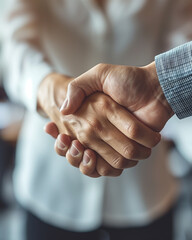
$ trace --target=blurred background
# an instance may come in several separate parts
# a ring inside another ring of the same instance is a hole
[[[14,163],[15,151],[17,140],[25,111],[23,107],[10,101],[4,89],[2,82],[2,75],[1,52],[1,30],[0,33],[0,240],[23,240],[23,232],[24,216],[23,212],[20,207],[15,200],[13,191],[12,178],[12,174],[14,167]],[[1,0],[0,3],[0,29],[2,29],[2,16],[6,2],[7,1]]]

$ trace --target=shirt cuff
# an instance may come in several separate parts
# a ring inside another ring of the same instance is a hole
[[[192,116],[192,41],[162,54],[156,56],[155,59],[156,68],[159,81],[165,96],[173,111],[174,111],[178,118],[182,119],[187,117]]]

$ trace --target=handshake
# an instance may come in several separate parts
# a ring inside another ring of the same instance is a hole
[[[136,67],[102,64],[97,65],[77,78],[73,78],[55,73],[48,75],[41,83],[38,90],[38,110],[50,118],[52,120],[45,127],[46,132],[56,139],[55,144],[55,149],[58,154],[66,157],[70,164],[79,168],[82,173],[91,177],[108,176],[119,176],[124,169],[137,165],[138,161],[148,158],[150,156],[152,148],[157,145],[161,138],[160,132],[168,120],[174,113],[167,101],[164,95],[159,82],[156,71],[155,62],[143,67]]]

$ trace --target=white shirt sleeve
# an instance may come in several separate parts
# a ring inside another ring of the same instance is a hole
[[[49,63],[41,47],[39,36],[38,11],[36,11],[33,5],[33,1],[16,0],[12,0],[8,5],[12,7],[5,11],[5,13],[3,32],[3,61],[4,83],[6,89],[10,98],[13,100],[21,103],[29,109],[36,110],[36,102],[37,90],[39,85],[43,78],[49,74],[54,71],[52,66]]]

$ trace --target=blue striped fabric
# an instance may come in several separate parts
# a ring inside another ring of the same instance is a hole
[[[164,93],[167,100],[175,113],[180,119],[185,118],[192,115],[192,41],[171,50],[162,54],[156,56],[155,59],[156,67],[159,80]]]

